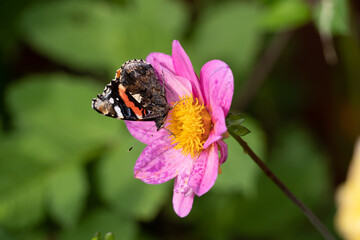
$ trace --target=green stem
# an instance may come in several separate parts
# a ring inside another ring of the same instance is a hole
[[[274,183],[280,188],[280,189],[294,204],[300,208],[300,209],[313,225],[323,236],[327,240],[334,240],[336,239],[326,227],[316,216],[308,207],[295,196],[277,176],[273,173],[255,153],[241,137],[229,131],[232,136],[234,137],[244,150],[270,179]]]

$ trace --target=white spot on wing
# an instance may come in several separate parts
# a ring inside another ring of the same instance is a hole
[[[141,94],[133,94],[135,95],[131,95],[136,99],[134,100],[138,100],[136,101],[140,103],[142,98],[140,95]]]
[[[110,98],[109,101],[111,104],[114,104],[114,99],[112,98]]]
[[[119,118],[123,119],[124,117],[119,106],[115,106],[114,109],[116,112],[118,116],[118,118]]]

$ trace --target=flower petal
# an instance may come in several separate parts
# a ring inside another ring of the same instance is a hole
[[[219,165],[218,148],[217,144],[212,144],[209,148],[203,151],[202,152],[199,157],[195,162],[194,167],[192,171],[190,176],[188,185],[193,189],[196,195],[200,196],[204,194],[209,191],[214,184],[217,178]]]
[[[158,75],[158,77],[161,77],[162,73],[163,70],[166,69],[174,74],[176,74],[174,69],[172,57],[168,55],[163,53],[153,52],[154,53],[150,53],[146,58],[146,62],[150,63],[153,67]]]
[[[191,189],[188,193],[180,193],[174,192],[173,195],[173,206],[174,210],[179,217],[185,217],[188,215],[192,208],[193,201],[195,194]]]
[[[146,147],[139,157],[135,165],[134,169],[134,173],[135,177],[149,184],[159,184],[167,181],[173,178],[178,175],[180,169],[182,169],[184,164],[182,163],[187,162],[186,157],[181,154],[181,151],[173,149],[170,144],[168,136],[166,136],[155,141]]]
[[[180,170],[179,168],[179,173],[176,178],[175,181],[174,188],[174,192],[181,193],[187,193],[191,189],[188,185],[189,178],[194,165],[194,159],[188,156],[182,161],[182,165]]]
[[[200,80],[203,92],[205,104],[212,113],[214,112],[213,107],[216,105],[220,106],[223,110],[224,116],[228,114],[230,107],[233,95],[234,89],[234,82],[233,75],[231,70],[227,64],[219,60],[213,60],[208,62],[202,67],[200,75]]]
[[[222,140],[216,142],[219,144],[220,156],[219,163],[220,165],[224,163],[227,159],[228,155],[228,147],[226,143]]]
[[[157,139],[164,136],[169,134],[166,130],[162,129],[158,131],[156,127],[155,122],[151,121],[125,121],[127,127],[130,133],[138,140],[146,144],[150,144]]]
[[[187,79],[191,82],[192,87],[192,91],[194,95],[194,97],[198,98],[202,101],[204,100],[203,99],[198,78],[194,70],[191,62],[188,56],[180,44],[178,40],[174,40],[172,46],[172,54],[173,64],[176,74],[183,77]]]
[[[177,76],[172,73],[166,69],[163,70],[163,75],[165,79],[166,96],[168,103],[174,103],[178,101],[180,97],[190,96],[192,92],[191,84],[186,78],[179,76]]]
[[[180,217],[184,217],[187,216],[190,211],[192,207],[193,199],[195,194],[193,190],[188,186],[188,183],[191,171],[192,171],[194,163],[194,159],[193,159],[189,157],[185,159],[184,159],[183,163],[182,168],[179,173],[175,179],[174,183],[173,206],[175,211]]]
[[[223,108],[218,105],[213,105],[212,108],[212,121],[214,125],[212,130],[208,138],[204,144],[203,148],[205,149],[207,148],[213,143],[221,139],[222,139],[222,135],[227,131],[227,128],[225,120],[225,116],[223,110]]]

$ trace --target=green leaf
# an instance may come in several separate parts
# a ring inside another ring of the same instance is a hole
[[[250,130],[245,127],[241,125],[245,120],[245,119],[242,115],[238,114],[228,114],[228,116],[226,118],[226,124],[228,128],[228,131],[235,134],[239,136],[244,136],[251,132],[250,131]]]
[[[142,0],[135,0],[118,6],[115,2],[107,1],[62,1],[42,2],[38,4],[31,5],[24,14],[22,20],[22,29],[25,35],[24,39],[40,52],[49,57],[72,68],[89,71],[105,71],[112,73],[126,60],[137,58],[145,58],[151,51],[166,51],[170,49],[172,40],[179,37],[179,33],[183,31],[185,14],[181,4],[174,1],[156,0],[152,1]]]
[[[206,61],[214,59],[220,59],[228,63],[234,73],[235,79],[241,83],[248,72],[255,59],[259,49],[260,38],[261,34],[258,24],[258,20],[261,15],[261,10],[258,5],[253,2],[228,1],[223,3],[214,5],[209,5],[199,17],[199,23],[193,37],[194,41],[185,48],[198,72],[200,68]],[[239,85],[237,81],[235,86]]]
[[[135,239],[137,228],[136,223],[132,219],[124,217],[119,216],[115,214],[111,211],[106,209],[98,209],[91,212],[86,215],[80,225],[76,228],[69,229],[65,231],[60,233],[59,238],[61,240],[87,239],[91,239],[94,232],[111,232],[120,239],[124,240],[128,240]]]
[[[36,159],[36,153],[32,151],[27,152],[30,145],[29,143],[39,143],[38,138],[30,136],[18,135],[7,136],[6,141],[0,142],[0,151],[2,156],[0,159],[0,224],[7,227],[16,228],[20,228],[35,224],[44,218],[44,208],[45,198],[44,183],[41,178],[32,178],[32,176],[41,174],[43,167]],[[45,144],[41,146],[47,147],[49,145]]]
[[[115,240],[114,234],[109,232],[109,233],[106,234],[104,238],[104,240]]]
[[[264,30],[276,32],[282,30],[287,30],[299,27],[307,23],[311,20],[311,13],[309,5],[305,1],[299,0],[281,0],[279,1],[274,1],[273,3],[267,10],[262,17],[260,22]]]
[[[235,125],[240,125],[245,121],[245,117],[243,115],[239,114],[229,113],[226,118],[226,125],[229,127]]]
[[[0,205],[0,223],[4,226],[14,228],[19,228],[37,223],[44,218],[44,193],[43,182],[36,180],[30,182],[22,184],[22,185],[10,190],[5,192],[1,192]]]
[[[1,227],[0,228],[0,239],[7,240],[15,240],[15,238],[10,236],[10,234],[5,230]]]
[[[44,229],[39,228],[35,229],[21,229],[21,231],[16,231],[12,232],[12,237],[14,238],[8,239],[4,238],[0,238],[0,239],[9,240],[20,240],[18,239],[25,240],[33,240],[46,239],[49,237],[49,233]]]
[[[97,171],[97,180],[99,184],[98,188],[99,194],[104,200],[116,209],[119,214],[124,215],[128,215],[143,220],[149,220],[155,217],[165,201],[171,199],[171,194],[172,192],[168,184],[152,185],[145,184],[139,180],[134,178],[133,169],[136,160],[140,154],[144,145],[131,137],[129,133],[124,133],[123,137],[127,140],[126,144],[118,144],[118,147],[109,152],[98,162]],[[134,146],[131,152],[128,152],[129,146]]]
[[[245,127],[241,125],[245,120],[245,118],[240,114],[235,114],[229,113],[225,120],[226,121],[226,125],[228,129],[229,132],[237,135],[241,137],[246,135],[250,133],[250,130]]]
[[[8,227],[17,228],[32,226],[42,220],[47,210],[50,210],[50,215],[66,228],[75,225],[82,211],[88,189],[83,167],[87,162],[93,160],[100,150],[118,134],[116,130],[120,121],[104,117],[91,109],[91,98],[102,90],[102,86],[95,86],[90,79],[73,77],[62,74],[51,74],[53,75],[31,76],[18,81],[7,90],[6,103],[10,110],[14,121],[15,130],[6,136],[6,141],[0,139],[0,151],[2,155],[0,162],[0,223]]]
[[[75,226],[82,212],[84,206],[85,200],[88,190],[88,183],[84,171],[81,166],[65,166],[64,169],[59,170],[50,177],[48,184],[48,192],[50,212],[54,218],[60,222],[63,226],[67,227],[71,227]]]
[[[0,221],[3,225],[14,228],[22,228],[36,224],[43,219],[47,205],[55,214],[55,218],[65,225],[76,221],[77,218],[82,209],[83,194],[87,191],[86,187],[78,184],[78,180],[68,173],[66,165],[77,164],[80,160],[65,154],[57,145],[54,141],[43,135],[34,133],[28,134],[15,134],[8,136],[7,142],[1,142],[0,149],[3,158],[0,161]],[[68,158],[69,162],[62,160]],[[64,181],[61,181],[61,175]]]
[[[79,163],[79,159],[66,154],[52,139],[48,139],[46,135],[39,133],[14,134],[6,137],[8,137],[6,142],[1,142],[0,149],[3,158],[0,161],[0,222],[8,227],[17,228],[26,227],[36,224],[43,219],[47,205],[53,217],[65,226],[73,225],[77,220],[82,209],[87,191],[87,183]]]
[[[243,126],[232,126],[234,127],[230,127],[231,131],[237,135],[240,136],[244,136],[250,133],[251,131],[245,127]]]
[[[316,20],[320,33],[327,35],[347,35],[350,33],[349,16],[349,12],[348,1],[344,0],[321,0],[315,10],[315,14]]]
[[[97,232],[93,238],[90,240],[102,240],[102,236],[100,232]]]
[[[256,191],[256,180],[260,172],[257,166],[253,161],[243,150],[236,140],[231,137],[225,140],[228,145],[228,153],[229,155],[227,161],[221,166],[222,174],[218,176],[218,178],[214,187],[214,191],[225,192],[239,192],[246,195],[253,195]],[[250,117],[246,117],[245,125],[252,129],[252,133],[243,138],[261,158],[265,156],[265,134],[258,123]],[[236,116],[232,116],[231,118],[236,118]],[[239,117],[240,122],[242,117]]]
[[[121,121],[115,119],[105,118],[101,115],[95,112],[91,107],[91,100],[98,93],[102,91],[103,87],[94,84],[92,80],[88,78],[73,77],[65,74],[52,74],[27,77],[12,85],[8,91],[7,100],[7,104],[12,113],[16,129],[22,132],[31,132],[43,135],[58,145],[62,155],[82,155],[90,150],[94,150],[103,144],[104,140],[115,136],[119,133],[115,130],[121,125]],[[39,154],[43,153],[42,149]]]
[[[91,239],[92,240],[115,240],[114,235],[114,234],[110,232],[105,234],[104,238],[102,238],[102,236],[100,232],[98,232],[94,235],[96,236]]]

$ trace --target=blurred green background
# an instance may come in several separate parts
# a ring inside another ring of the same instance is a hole
[[[360,132],[360,58],[359,37],[360,3],[356,0],[249,0],[245,1],[195,0],[64,0],[5,0],[0,3],[1,28],[0,103],[0,240],[69,240],[90,239],[97,232],[115,232],[115,239],[296,239],[321,239],[320,235],[300,212],[264,175],[233,139],[228,139],[229,156],[215,185],[210,192],[194,201],[193,209],[188,217],[181,219],[172,210],[172,182],[160,185],[148,185],[133,178],[133,165],[144,147],[130,136],[122,121],[105,117],[91,109],[91,101],[113,77],[115,72],[126,60],[145,57],[151,52],[171,53],[172,39],[178,39],[190,57],[198,74],[204,62],[217,58],[227,62],[233,71],[235,80],[235,91],[232,110],[246,113],[245,125],[253,132],[244,138],[296,195],[308,205],[334,233],[333,219],[336,209],[334,197],[337,186],[344,181],[354,141]],[[134,145],[132,152],[126,151]]]

